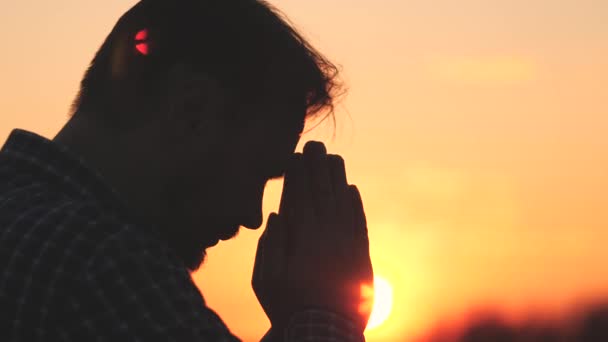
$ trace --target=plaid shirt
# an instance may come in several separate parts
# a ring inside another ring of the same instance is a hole
[[[101,176],[63,146],[31,132],[14,129],[0,152],[0,341],[218,341],[239,341],[213,311],[206,307],[205,302],[184,265],[155,232],[135,223],[115,191],[105,183]],[[330,341],[363,341],[363,336],[357,335],[350,322],[330,313],[318,310],[310,310],[294,315],[285,331],[268,333],[262,340],[295,342]]]

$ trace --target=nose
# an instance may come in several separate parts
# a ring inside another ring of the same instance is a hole
[[[260,228],[261,225],[263,220],[261,210],[260,213],[254,215],[250,215],[246,217],[242,220],[242,226],[246,228],[254,230]]]
[[[263,185],[251,193],[249,197],[244,206],[243,215],[241,219],[241,225],[246,228],[255,230],[259,228],[262,224],[263,218],[262,207],[263,199],[264,187]]]

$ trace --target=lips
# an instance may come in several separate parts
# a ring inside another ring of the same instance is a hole
[[[230,239],[237,235],[240,226],[236,225],[238,226],[236,226],[219,234],[218,235],[220,240],[225,241]]]
[[[229,240],[236,236],[240,228],[240,225],[236,225],[219,232],[212,237],[210,235],[204,244],[207,247],[212,247],[216,246],[219,242],[220,241],[224,241]]]
[[[215,239],[213,240],[212,240],[208,243],[207,244],[208,247],[212,247],[216,246],[219,242],[219,240]]]

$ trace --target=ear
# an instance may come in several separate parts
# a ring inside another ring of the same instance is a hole
[[[222,118],[225,114],[227,101],[225,92],[216,80],[204,73],[196,71],[188,65],[179,63],[168,70],[167,85],[168,123],[176,138],[181,139],[193,139],[208,138],[212,139],[219,134],[224,134],[224,122]]]

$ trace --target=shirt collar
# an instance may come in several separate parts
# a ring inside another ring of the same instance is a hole
[[[43,177],[54,184],[59,185],[61,190],[66,192],[70,195],[83,200],[92,200],[106,211],[111,211],[116,214],[127,214],[126,206],[117,191],[105,181],[101,174],[87,165],[81,157],[71,151],[64,145],[41,136],[35,133],[20,129],[14,129],[0,151],[3,155],[17,159],[29,165],[28,171],[33,168],[38,170]]]

